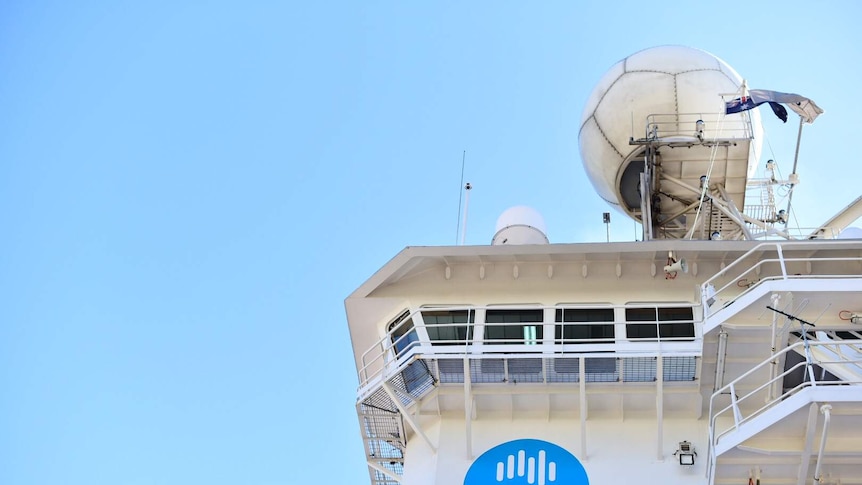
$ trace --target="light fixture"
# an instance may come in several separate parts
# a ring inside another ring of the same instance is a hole
[[[679,272],[688,273],[688,266],[686,261],[683,257],[677,260],[674,256],[672,251],[669,251],[668,256],[667,263],[663,268],[667,279],[675,279],[678,273]]]
[[[838,313],[839,318],[844,321],[848,321],[852,324],[858,324],[862,323],[862,312],[858,312],[843,310]]]
[[[684,441],[679,443],[679,449],[673,454],[678,457],[680,465],[689,466],[694,465],[695,459],[697,455],[693,447],[689,441]]]
[[[775,175],[775,162],[771,159],[767,161],[766,165],[766,169],[767,175],[768,175],[771,182],[776,182]]]
[[[713,233],[712,231],[711,238],[713,240],[721,240],[721,233],[718,231],[714,231]]]

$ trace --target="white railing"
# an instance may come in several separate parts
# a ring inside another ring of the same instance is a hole
[[[862,278],[858,269],[854,274],[851,269],[846,273],[803,274],[789,270],[788,265],[798,263],[802,264],[832,262],[851,262],[862,263],[862,257],[855,256],[825,257],[807,257],[789,258],[784,255],[784,250],[810,248],[810,242],[780,242],[776,241],[759,244],[744,254],[701,285],[701,295],[705,319],[738,299],[766,281],[798,279]],[[835,240],[828,242],[829,246],[837,249],[845,246],[858,248],[860,242]],[[775,250],[775,257],[759,259],[752,265],[750,259],[754,254],[763,253],[770,250]],[[717,281],[728,276],[730,281],[716,289]],[[768,265],[775,265],[779,271],[771,271]]]
[[[748,116],[727,118],[723,113],[673,113],[671,114],[652,114],[647,116],[646,130],[646,139],[655,140],[672,140],[677,137],[686,137],[694,140],[707,142],[729,140],[752,139],[752,131]],[[702,124],[698,125],[699,120]]]
[[[805,389],[821,386],[833,386],[862,385],[862,358],[827,360],[815,358],[815,354],[840,356],[845,342],[809,340],[797,342],[780,351],[712,394],[709,407],[709,449],[708,472],[711,484],[717,457],[715,451],[720,439],[739,429],[789,397]],[[787,352],[800,352],[805,359],[770,379],[763,379],[764,372],[768,375],[771,366],[777,365]],[[783,383],[787,376],[799,370],[804,371],[804,377],[800,383],[776,396],[770,398],[770,389]],[[843,368],[850,371],[844,375],[857,376],[853,379],[837,380],[828,380],[819,375],[814,366],[819,366],[821,370]],[[717,401],[729,399],[730,403],[718,409]]]
[[[472,306],[424,307],[410,311],[393,325],[387,333],[360,356],[361,365],[359,372],[360,389],[376,386],[402,371],[415,359],[507,359],[574,356],[611,357],[622,355],[629,357],[701,355],[702,335],[694,304],[669,304],[639,303],[626,305],[582,306],[575,307],[553,306],[504,306],[476,307]],[[680,308],[691,307],[694,319],[650,321],[620,321],[617,317],[612,321],[558,322],[553,319],[534,322],[488,322],[479,318],[489,310],[529,310],[538,311],[600,308],[623,312],[627,308]],[[613,337],[599,338],[566,338],[565,329],[573,327],[613,325]],[[432,312],[461,312],[467,315],[466,322],[428,325],[423,321],[422,314]],[[664,325],[691,324],[691,335],[676,337],[662,336]],[[517,337],[493,338],[486,334],[487,327],[507,328],[518,332]],[[429,329],[436,335],[453,333],[466,338],[446,339],[429,337]],[[640,337],[627,336],[627,329],[640,329]],[[523,329],[529,327],[531,331],[522,333]]]

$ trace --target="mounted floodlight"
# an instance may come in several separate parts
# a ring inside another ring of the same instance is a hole
[[[689,466],[694,465],[695,459],[697,455],[691,443],[687,441],[679,442],[679,449],[673,454],[678,457],[680,465]]]
[[[704,133],[704,124],[703,120],[698,119],[696,122],[696,131],[695,136],[701,141],[703,141]]]
[[[721,233],[718,231],[713,231],[711,235],[711,240],[721,240]]]
[[[706,175],[702,175],[700,178],[700,187],[703,188],[707,183],[708,178],[707,177]]]
[[[858,324],[862,323],[862,312],[856,312],[845,310],[843,310],[838,313],[839,318],[844,321],[848,321],[852,324]]]

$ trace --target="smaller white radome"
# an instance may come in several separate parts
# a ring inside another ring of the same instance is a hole
[[[856,227],[847,227],[838,235],[837,239],[862,239],[862,228]]]
[[[544,219],[538,211],[528,206],[514,206],[504,211],[497,220],[495,234],[492,240],[492,245],[514,245],[537,244],[548,244],[549,240],[546,234],[546,228]]]

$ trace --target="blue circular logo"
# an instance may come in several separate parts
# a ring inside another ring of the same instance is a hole
[[[465,477],[464,485],[495,485],[499,484],[514,485],[588,485],[589,483],[585,469],[576,457],[562,447],[546,441],[531,439],[522,439],[504,443],[487,451],[474,461]]]

